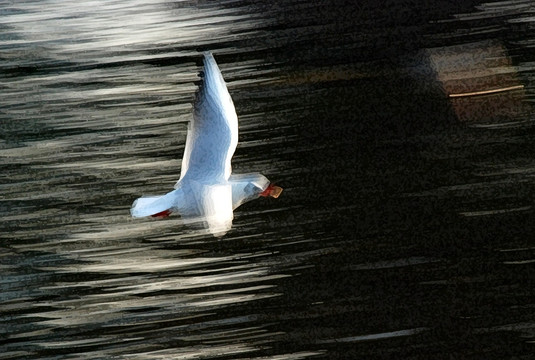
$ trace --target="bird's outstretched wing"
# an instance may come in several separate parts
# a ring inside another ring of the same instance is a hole
[[[188,178],[192,180],[201,181],[219,182],[228,180],[231,173],[231,159],[235,151],[238,140],[238,121],[234,105],[218,66],[212,54],[204,53],[204,71],[203,80],[195,98],[193,119],[189,124],[184,156],[182,161],[181,180]]]

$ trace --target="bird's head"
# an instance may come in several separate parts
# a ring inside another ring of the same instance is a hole
[[[283,189],[280,187],[273,184],[264,176],[260,174],[243,174],[238,175],[232,175],[230,179],[232,186],[233,210],[242,204],[260,197],[270,197],[277,198],[281,193]]]

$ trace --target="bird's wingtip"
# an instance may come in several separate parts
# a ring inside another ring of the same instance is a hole
[[[203,51],[204,58],[203,56],[204,69],[203,74],[200,76],[204,78],[211,77],[213,73],[216,78],[218,73],[221,78],[221,82],[224,82],[217,63],[213,55],[210,51],[205,51],[204,53]]]
[[[213,55],[211,51],[205,51],[204,50],[203,55],[205,61],[214,59]]]

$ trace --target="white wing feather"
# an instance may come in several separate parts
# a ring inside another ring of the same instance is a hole
[[[184,155],[182,161],[181,180],[185,178],[213,183],[227,181],[231,173],[231,159],[235,151],[238,140],[238,121],[234,105],[223,78],[212,54],[204,53],[204,71],[203,82],[196,96],[193,119],[189,125]]]

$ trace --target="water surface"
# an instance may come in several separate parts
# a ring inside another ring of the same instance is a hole
[[[90,1],[74,3],[44,0],[0,3],[0,67],[2,103],[0,110],[0,239],[1,295],[0,359],[247,359],[364,358],[372,359],[527,358],[533,353],[534,313],[533,177],[535,173],[533,117],[533,11],[530,1],[462,2],[437,1],[429,6],[400,1],[317,4],[303,1],[231,1],[214,3],[191,1]],[[129,208],[137,196],[166,193],[177,180],[204,50],[213,51],[233,96],[240,122],[240,142],[232,163],[235,173],[260,172],[285,189],[281,197],[247,203],[236,211],[232,230],[219,240],[176,217],[163,220],[130,218]],[[467,97],[474,89],[495,92]]]

